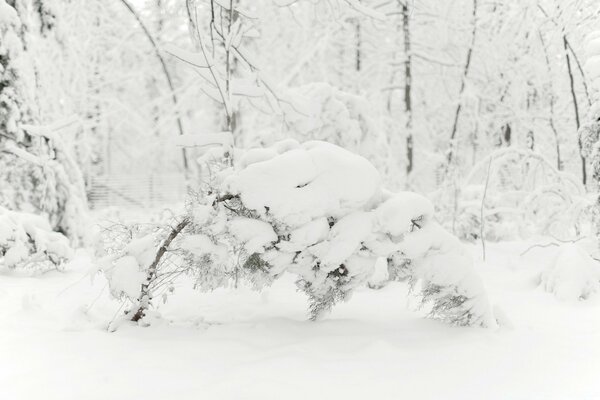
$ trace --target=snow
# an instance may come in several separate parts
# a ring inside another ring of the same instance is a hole
[[[203,234],[198,234],[194,235],[189,235],[182,239],[180,247],[198,256],[206,255],[209,254],[215,257],[216,261],[224,263],[227,259],[229,254],[225,245],[215,244],[211,238]]]
[[[596,378],[600,365],[600,299],[594,297],[585,302],[561,303],[537,285],[537,275],[555,258],[558,248],[535,249],[522,257],[517,256],[533,243],[489,243],[487,262],[477,261],[475,268],[480,272],[494,300],[510,319],[513,327],[494,330],[455,328],[422,318],[407,307],[407,284],[392,283],[380,290],[359,289],[350,301],[335,308],[330,316],[319,322],[306,322],[304,295],[297,293],[291,279],[282,279],[261,294],[244,289],[222,289],[206,294],[178,287],[169,301],[158,309],[168,320],[157,320],[148,328],[126,325],[110,333],[105,328],[120,306],[103,291],[104,279],[82,279],[90,263],[81,257],[67,272],[30,277],[4,273],[0,276],[0,349],[0,397],[4,399],[89,400],[172,399],[282,399],[331,398],[503,400],[507,399],[552,400],[597,398],[600,394],[600,381]],[[467,251],[477,258],[481,250],[473,246]]]
[[[149,266],[152,262],[156,253],[156,238],[152,235],[148,235],[143,237],[133,240],[125,247],[124,252],[134,257],[137,261],[139,265],[145,268]]]
[[[367,212],[356,212],[347,215],[338,221],[332,228],[329,234],[327,241],[322,242],[320,246],[316,246],[311,251],[319,257],[324,265],[332,267],[334,269],[344,262],[360,249],[361,243],[367,239],[372,233],[373,228],[372,219],[372,214]]]
[[[434,212],[433,204],[426,198],[416,193],[408,192],[400,192],[392,195],[376,209],[376,218],[380,230],[395,236],[399,236],[411,230],[412,220],[420,216],[430,218]]]
[[[389,278],[388,265],[387,261],[384,257],[379,257],[376,261],[374,267],[374,271],[368,280],[368,285],[372,288],[376,288],[384,286],[387,282]]]
[[[120,252],[115,254],[109,255],[98,261],[99,268],[105,275],[109,283],[110,290],[116,298],[120,298],[124,296],[133,301],[140,297],[142,284],[146,281],[147,274],[145,272],[152,263],[154,259],[157,249],[155,236],[151,234],[134,239]]]
[[[106,271],[107,276],[111,283],[111,291],[115,292],[119,297],[121,293],[134,300],[140,296],[140,288],[146,277],[145,273],[140,270],[139,264],[136,258],[132,256],[124,256],[116,261],[114,266],[110,269]]]
[[[561,246],[557,259],[541,274],[541,281],[543,286],[546,291],[552,293],[559,299],[565,301],[576,301],[582,299],[587,299],[594,294],[600,291],[600,264],[594,260],[580,247],[576,244],[568,244]]]
[[[9,267],[15,267],[20,264],[26,262],[31,258],[37,258],[50,259],[55,264],[60,261],[71,257],[72,251],[68,239],[60,233],[52,231],[48,220],[42,216],[24,212],[12,211],[0,206],[0,265],[4,264]]]
[[[272,226],[265,222],[249,218],[243,218],[235,218],[230,221],[228,228],[235,238],[243,244],[246,251],[251,254],[254,253],[262,253],[264,249],[277,240],[277,235],[273,230]]]
[[[594,31],[587,36],[586,41],[585,48],[585,52],[586,60],[584,66],[589,78],[593,84],[596,90],[600,91],[600,31]]]
[[[5,0],[0,0],[0,28],[2,28],[2,25],[7,25],[11,24],[16,25],[18,24],[18,16],[14,8],[10,7]]]
[[[329,143],[317,141],[308,141],[299,148],[286,151],[264,162],[252,162],[229,178],[225,185],[231,193],[239,193],[246,206],[260,213],[268,213],[277,219],[291,226],[299,226],[316,218],[326,215],[335,217],[344,215],[348,211],[365,206],[378,192],[381,180],[378,172],[366,159]]]
[[[21,240],[10,247],[4,254],[3,261],[5,265],[10,266],[14,266],[28,259],[29,253],[28,249]]]
[[[230,132],[217,132],[215,133],[210,133],[190,134],[180,135],[173,138],[169,138],[168,142],[180,147],[197,147],[220,146],[228,148],[231,148],[233,144],[233,138]]]

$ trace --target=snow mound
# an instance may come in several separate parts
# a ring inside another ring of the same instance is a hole
[[[546,291],[554,294],[559,300],[566,301],[575,301],[585,299],[600,291],[600,267],[597,262],[590,257],[583,249],[575,244],[568,244],[561,247],[559,252],[553,264],[541,274],[541,284]]]
[[[229,226],[229,230],[240,243],[243,243],[246,249],[250,253],[262,253],[266,247],[277,240],[277,236],[270,225],[267,223],[256,219],[239,217],[230,221]]]

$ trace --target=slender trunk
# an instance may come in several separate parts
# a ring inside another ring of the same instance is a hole
[[[360,20],[360,19],[356,18],[355,21],[355,71],[360,73],[361,69],[361,58],[362,36]]]
[[[563,42],[566,59],[567,69],[569,77],[570,88],[573,104],[577,130],[578,132],[580,127],[580,123],[579,108],[577,98],[575,91],[575,86],[570,57],[568,47],[569,47],[566,35],[563,34]],[[578,139],[578,145],[579,149],[582,168],[582,182],[585,187],[587,180],[586,159],[581,153],[582,149],[582,144],[580,139]]]
[[[456,145],[456,137],[459,119],[462,108],[462,97],[465,90],[467,77],[469,72],[477,31],[477,0],[473,0],[472,19],[473,24],[471,42],[467,53],[465,65],[463,72],[458,98],[458,102],[454,117],[450,138],[450,145],[447,160],[448,169],[452,162]]]
[[[551,65],[550,60],[544,39],[541,31],[538,31],[539,36],[543,49],[547,67],[549,78],[550,76],[549,82],[550,94],[549,103],[550,107],[549,124],[552,131],[554,135],[555,142],[555,146],[557,158],[557,168],[560,172],[562,169],[562,165],[560,145],[558,132],[554,123],[554,115],[555,99],[551,76]]]
[[[413,146],[412,123],[412,66],[411,47],[410,28],[409,24],[410,20],[410,15],[407,2],[402,5],[402,10],[404,45],[405,60],[404,63],[405,87],[404,94],[404,101],[406,117],[406,152],[407,162],[406,169],[407,177],[410,176],[413,169]]]
[[[591,107],[592,103],[589,89],[587,83],[586,75],[580,62],[579,58],[572,47],[566,36],[563,37],[566,42],[566,44],[571,53],[580,73],[581,77],[581,82],[583,86],[585,93],[587,102],[589,107]]]
[[[226,79],[225,85],[229,103],[232,104],[232,80],[236,70],[237,62],[233,54],[231,47],[224,42],[223,43],[225,50],[226,69],[225,73]],[[237,0],[229,0],[229,9],[227,14],[226,37],[231,37],[233,25],[237,20],[239,16],[234,7],[237,5]],[[226,117],[227,130],[231,132],[235,140],[239,136],[237,131],[239,127],[239,110],[235,109]]]

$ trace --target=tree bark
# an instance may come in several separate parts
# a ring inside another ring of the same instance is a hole
[[[413,170],[413,146],[412,123],[412,59],[411,52],[410,21],[410,14],[407,2],[402,5],[403,32],[404,40],[404,51],[405,55],[404,68],[405,81],[404,100],[406,119],[406,155],[407,159],[406,172],[408,178]]]
[[[150,291],[150,286],[156,277],[158,265],[172,242],[190,222],[190,220],[186,218],[179,223],[176,227],[172,229],[169,235],[159,248],[154,259],[147,272],[146,281],[142,286],[140,296],[138,303],[137,309],[131,319],[132,322],[137,322],[145,316],[145,313],[149,306],[152,299]]]
[[[580,121],[579,108],[577,98],[575,91],[575,86],[573,73],[571,63],[569,52],[569,45],[567,40],[566,35],[563,34],[563,43],[566,59],[567,69],[569,78],[570,88],[573,104],[577,131],[579,131],[580,125]],[[586,160],[582,153],[582,144],[580,139],[578,139],[578,144],[582,168],[582,182],[585,187],[587,180]]]
[[[450,136],[450,145],[447,160],[448,170],[452,162],[456,145],[455,143],[459,119],[462,108],[462,96],[465,90],[467,77],[469,72],[477,31],[477,0],[473,0],[472,19],[473,24],[471,42],[467,53],[466,60],[461,81],[461,84],[458,97],[458,104],[454,115],[454,119]]]

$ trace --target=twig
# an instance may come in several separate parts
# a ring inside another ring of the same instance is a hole
[[[489,184],[491,167],[493,158],[490,158],[488,165],[486,180],[483,194],[481,203],[480,214],[480,235],[482,247],[482,251],[483,261],[487,260],[486,259],[486,251],[484,234],[485,222],[484,215],[484,211],[485,201]]]
[[[531,246],[521,253],[520,252],[520,256],[522,256],[529,252],[531,250],[535,248],[544,248],[554,246],[560,246],[560,244],[570,243],[572,244],[577,242],[586,238],[587,237],[582,237],[572,240],[562,240],[557,238],[553,236],[554,237],[552,238],[561,243],[551,242],[544,244],[536,244]]]
[[[450,148],[447,157],[447,169],[449,169],[452,162],[453,156],[455,149],[455,142],[459,119],[462,107],[462,99],[465,89],[470,68],[473,51],[475,44],[477,29],[477,0],[473,0],[472,22],[473,26],[470,45],[467,53],[458,96],[458,102],[454,117],[450,138]]]
[[[531,246],[521,253],[520,252],[520,256],[522,256],[529,252],[531,250],[535,248],[544,248],[552,246],[559,246],[559,244],[554,242],[549,242],[551,243],[541,244],[536,244]]]

